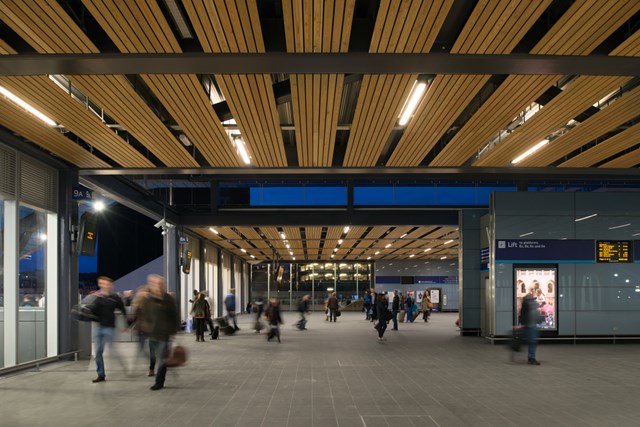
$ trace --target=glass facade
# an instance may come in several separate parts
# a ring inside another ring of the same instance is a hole
[[[335,292],[342,305],[346,306],[362,298],[363,292],[372,286],[372,265],[368,263],[345,262],[341,263],[288,263],[275,266],[268,264],[254,265],[252,269],[252,298],[278,296],[285,310],[295,311],[298,303],[302,296],[307,294],[311,296],[313,309],[317,311],[324,310],[325,301],[331,292]]]

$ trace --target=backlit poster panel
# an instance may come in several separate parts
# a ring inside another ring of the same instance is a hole
[[[537,266],[531,267],[514,267],[515,282],[516,310],[516,323],[519,318],[523,299],[528,294],[532,295],[537,305],[540,316],[540,320],[537,325],[540,330],[557,330],[557,266]]]

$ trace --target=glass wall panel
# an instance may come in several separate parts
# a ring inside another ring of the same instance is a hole
[[[46,312],[44,294],[46,286],[46,258],[47,222],[46,213],[26,206],[20,206],[19,233],[19,286],[18,299],[19,303],[18,320],[18,354],[17,363],[22,363],[40,358],[46,357]]]
[[[201,287],[199,273],[199,265],[200,261],[199,257],[200,251],[200,240],[191,238],[186,245],[181,245],[181,254],[183,261],[183,265],[180,270],[181,296],[181,320],[186,321],[189,317],[191,306],[190,299],[192,299],[194,289],[199,290],[205,290]],[[191,252],[190,268],[188,273],[185,272],[185,261],[187,251]]]
[[[204,249],[204,260],[205,264],[204,268],[205,274],[204,280],[205,284],[205,288],[211,301],[211,309],[213,317],[220,317],[221,315],[217,309],[218,300],[217,302],[218,295],[217,293],[218,285],[217,281],[218,269],[217,260],[218,254],[218,250],[212,246],[206,245]]]

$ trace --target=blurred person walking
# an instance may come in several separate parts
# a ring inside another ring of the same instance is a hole
[[[370,320],[371,316],[371,295],[368,289],[367,291],[366,289],[363,302],[363,307],[366,315],[365,320]]]
[[[390,316],[388,308],[388,304],[385,299],[383,294],[377,294],[376,308],[377,318],[377,322],[375,323],[375,327],[378,332],[378,341],[385,341],[384,334],[387,328],[387,323],[390,318]]]
[[[304,295],[300,301],[298,305],[298,311],[300,315],[300,319],[297,323],[298,330],[306,330],[306,314],[309,313],[310,297],[309,295]]]
[[[113,280],[105,276],[101,276],[97,279],[99,290],[96,294],[97,297],[92,304],[92,310],[96,318],[97,325],[95,336],[95,355],[97,378],[92,381],[95,383],[106,381],[106,378],[103,354],[105,346],[109,344],[112,354],[116,356],[120,361],[126,373],[126,368],[122,360],[117,354],[113,345],[116,322],[115,311],[118,310],[126,317],[126,310],[122,300],[117,294],[113,292]]]
[[[265,313],[265,318],[267,319],[269,326],[269,331],[267,337],[267,341],[269,341],[276,336],[279,344],[281,342],[279,325],[283,323],[282,318],[280,312],[280,303],[278,297],[272,297],[270,300],[270,304]]]
[[[144,350],[145,342],[147,338],[147,334],[144,329],[143,318],[145,304],[149,295],[149,290],[147,284],[139,288],[133,301],[132,305],[135,318],[135,328],[138,334],[139,354],[143,354]],[[149,343],[149,367],[148,376],[155,376],[155,371],[156,357],[150,342]]]
[[[264,302],[262,298],[263,297],[259,297],[254,301],[253,306],[253,310],[256,315],[254,327],[255,332],[258,333],[263,329],[263,325],[261,321],[261,318],[264,311]]]
[[[155,384],[149,388],[155,391],[163,388],[165,383],[167,368],[165,364],[165,358],[168,356],[170,348],[170,338],[177,333],[178,325],[178,316],[176,303],[173,297],[167,293],[167,288],[166,279],[159,275],[153,274],[148,276],[148,287],[150,292],[143,311],[143,326],[148,335],[150,346],[157,358],[157,372],[155,378]]]
[[[537,328],[538,319],[540,318],[540,314],[538,310],[538,306],[532,294],[528,293],[523,299],[522,304],[519,321],[524,330],[524,335],[528,344],[528,364],[533,365],[540,365],[540,362],[536,358],[537,343],[539,332]]]
[[[229,292],[225,297],[224,302],[225,307],[227,311],[227,316],[229,324],[231,324],[231,319],[233,322],[233,326],[236,332],[241,329],[237,326],[236,311],[236,304],[235,289],[231,288]]]
[[[393,326],[393,330],[398,330],[398,319],[397,319],[400,308],[400,298],[396,289],[392,300],[392,314]]]
[[[413,323],[414,321],[413,315],[414,305],[414,301],[410,293],[408,293],[405,303],[406,308],[407,316],[406,322],[410,322]]]

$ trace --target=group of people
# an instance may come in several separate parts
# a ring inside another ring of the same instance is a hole
[[[167,369],[164,359],[169,355],[171,337],[177,333],[179,320],[175,299],[168,293],[166,279],[160,275],[152,274],[147,277],[147,284],[140,288],[133,299],[132,305],[133,311],[129,316],[122,298],[114,292],[112,279],[102,275],[98,279],[99,290],[93,294],[94,298],[90,305],[90,309],[97,324],[95,331],[95,356],[97,376],[92,382],[97,383],[106,381],[106,375],[103,354],[106,344],[111,345],[113,353],[113,343],[116,327],[116,311],[120,311],[128,324],[134,324],[139,336],[140,350],[144,348],[145,340],[149,341],[149,355],[150,363],[148,375],[155,377],[155,382],[149,389],[158,390],[164,387]]]
[[[404,297],[401,292],[395,290],[391,302],[391,309],[389,309],[389,297],[387,292],[376,293],[373,288],[365,291],[363,302],[363,310],[365,313],[365,320],[373,321],[378,332],[378,341],[384,341],[384,334],[390,321],[393,321],[393,330],[398,330],[399,314],[406,311],[406,318],[405,322],[413,323],[418,313],[422,312],[424,322],[428,322],[432,306],[429,295],[425,293],[420,305],[416,304],[411,294]]]

